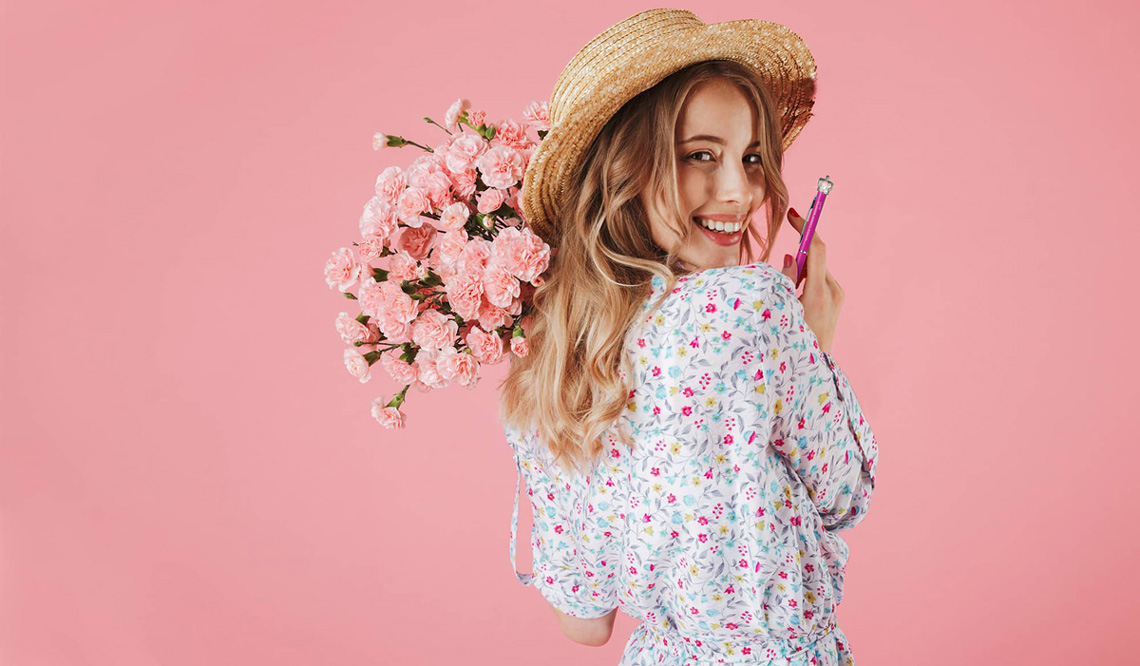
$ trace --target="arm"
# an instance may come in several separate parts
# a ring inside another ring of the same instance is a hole
[[[763,354],[763,370],[773,426],[770,441],[802,480],[823,521],[824,528],[833,531],[849,529],[861,522],[867,513],[873,493],[878,454],[877,441],[847,377],[829,354],[820,350],[816,336],[805,323],[802,306],[794,295],[777,286],[768,298],[773,308],[760,308],[759,345]]]
[[[555,607],[550,607],[558,619],[561,630],[566,637],[575,642],[584,645],[598,647],[606,644],[612,636],[617,610],[616,608],[601,617],[590,619],[575,618],[562,612]]]

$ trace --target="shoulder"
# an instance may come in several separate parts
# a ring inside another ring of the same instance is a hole
[[[753,263],[712,268],[688,276],[689,288],[696,292],[705,292],[714,297],[718,296],[731,301],[737,305],[756,305],[776,303],[783,304],[790,300],[798,300],[795,295],[795,286],[791,279],[771,265],[761,260]]]

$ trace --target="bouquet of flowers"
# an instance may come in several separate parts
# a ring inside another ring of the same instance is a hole
[[[343,361],[350,374],[363,383],[371,379],[371,366],[378,362],[403,389],[388,401],[379,396],[372,401],[371,415],[385,428],[404,428],[404,416],[399,410],[411,385],[424,392],[456,382],[472,390],[479,381],[481,364],[497,364],[512,355],[526,356],[527,343],[522,321],[528,315],[534,287],[541,286],[551,258],[551,248],[526,226],[519,199],[523,175],[536,146],[550,129],[549,104],[535,101],[525,108],[522,122],[508,119],[496,124],[486,124],[485,112],[472,110],[468,99],[458,99],[446,112],[444,126],[425,116],[424,121],[441,128],[450,137],[433,149],[402,137],[376,133],[372,148],[414,146],[425,151],[406,167],[388,166],[377,177],[374,194],[365,204],[359,222],[360,239],[333,252],[324,269],[326,283],[360,306],[356,317],[342,311],[334,324],[346,348]]]

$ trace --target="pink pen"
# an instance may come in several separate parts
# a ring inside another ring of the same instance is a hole
[[[796,285],[801,281],[809,249],[822,208],[828,194],[832,190],[833,182],[826,176],[818,179],[818,188],[805,221],[796,257]]]

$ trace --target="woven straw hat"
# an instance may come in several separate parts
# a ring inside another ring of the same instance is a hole
[[[816,62],[802,39],[786,26],[758,19],[739,20],[706,24],[691,11],[680,9],[648,9],[617,23],[594,38],[574,56],[558,78],[550,102],[551,128],[536,148],[524,176],[520,203],[530,228],[552,247],[559,245],[558,218],[560,199],[569,180],[578,174],[588,148],[606,122],[629,100],[685,66],[708,60],[722,59],[740,62],[754,69],[766,85],[780,116],[783,150],[789,147],[810,118],[816,89]]]

